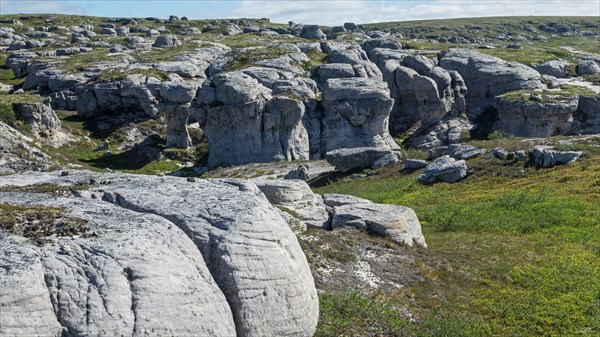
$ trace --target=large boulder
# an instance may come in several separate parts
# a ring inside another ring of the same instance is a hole
[[[53,109],[47,104],[40,102],[34,103],[16,103],[12,106],[16,117],[23,120],[27,125],[31,127],[32,133],[39,136],[48,136],[61,130],[61,123]]]
[[[600,96],[579,96],[579,103],[576,111],[573,116],[574,120],[573,127],[571,131],[572,133],[591,134],[595,134],[600,133]]]
[[[494,97],[510,91],[525,89],[542,89],[546,87],[541,80],[541,75],[534,69],[516,62],[507,62],[499,58],[482,54],[472,50],[453,49],[445,54],[440,60],[440,66],[445,69],[457,71],[462,77],[468,89],[466,97],[466,107],[468,115],[472,119],[477,119],[492,107]]]
[[[542,63],[537,66],[536,69],[540,74],[547,75],[559,78],[567,77],[568,73],[567,72],[567,68],[569,64],[567,61],[560,59],[556,60],[553,60]]]
[[[40,149],[33,146],[34,140],[22,134],[2,121],[0,121],[0,175],[5,174],[10,174],[23,171],[36,171],[47,170],[51,163],[48,156],[43,153]]]
[[[259,180],[254,182],[260,190],[265,194],[270,203],[309,226],[321,228],[328,226],[329,216],[324,205],[322,199],[319,195],[313,193],[307,183],[301,180]]]
[[[302,30],[301,37],[308,39],[321,40],[326,39],[326,35],[321,31],[319,26],[317,25],[305,25]]]
[[[515,99],[509,99],[502,96],[498,97],[494,103],[494,107],[497,111],[497,119],[493,124],[492,129],[501,131],[505,133],[520,137],[547,137],[557,135],[563,135],[569,133],[572,127],[573,121],[573,114],[577,109],[579,101],[578,96],[543,96],[535,97],[529,94],[525,94]]]
[[[416,55],[406,51],[383,48],[377,48],[371,51],[369,55],[372,61],[376,63],[382,73],[383,79],[387,82],[391,95],[395,102],[390,119],[390,131],[394,134],[399,134],[405,132],[418,124],[420,129],[416,133],[420,133],[444,119],[454,118],[464,112],[466,108],[465,99],[467,88],[462,77],[458,72],[444,69],[436,65],[435,61],[422,55]]]
[[[447,148],[447,154],[451,157],[455,159],[462,159],[466,160],[471,159],[486,153],[486,149],[481,149],[471,145],[465,144],[450,144]]]
[[[425,241],[421,231],[421,227],[418,219],[415,213],[411,208],[396,205],[378,204],[370,203],[351,203],[334,207],[331,226],[334,229],[344,226],[350,226],[365,230],[371,234],[386,237],[399,244],[411,247],[415,246],[426,247]]]
[[[595,61],[591,60],[587,60],[579,63],[576,67],[576,71],[578,75],[595,75],[600,74],[600,67]]]
[[[377,147],[387,149],[398,149],[397,145],[391,137],[388,130],[388,120],[393,103],[385,82],[362,78],[345,78],[341,79],[331,79],[327,80],[322,90],[323,100],[323,112],[321,141],[323,153],[342,148],[365,147]]]
[[[424,184],[431,184],[437,181],[442,181],[450,183],[458,182],[466,177],[468,173],[468,169],[464,160],[457,160],[447,155],[445,155],[437,159],[426,167],[423,173],[417,176],[418,181]]]
[[[0,177],[0,186],[42,184],[69,186],[97,181],[102,183],[75,194],[79,197],[52,198],[47,195],[0,193],[0,203],[27,206],[53,207],[63,211],[65,221],[86,225],[74,236],[50,238],[54,243],[37,248],[20,237],[1,235],[0,243],[11,250],[0,250],[0,260],[10,268],[0,268],[1,307],[10,307],[10,314],[2,319],[13,333],[26,327],[31,334],[46,335],[64,329],[74,335],[127,335],[150,334],[218,336],[313,336],[318,318],[318,298],[308,264],[294,234],[256,186],[249,182],[205,180],[191,182],[181,178],[83,172],[72,172],[64,178],[57,173],[47,173]]]
[[[558,165],[562,165],[571,163],[579,159],[583,155],[583,151],[558,151],[554,150],[552,146],[540,146],[533,146],[529,151],[529,159],[528,164],[537,168],[549,168]]]
[[[192,115],[200,124],[209,141],[209,166],[232,165],[253,162],[270,162],[280,160],[289,160],[308,159],[309,155],[308,133],[301,122],[306,108],[300,100],[286,96],[272,96],[272,91],[262,85],[255,79],[241,72],[217,74],[211,81],[204,83],[199,92],[199,97],[192,110]]]
[[[388,149],[373,147],[361,147],[357,148],[344,148],[326,152],[326,160],[337,169],[346,172],[355,169],[360,169],[369,167],[376,168],[393,164],[398,162],[398,155],[394,152]],[[385,162],[388,165],[381,165]]]
[[[170,34],[164,34],[166,35],[161,35],[157,37],[157,38],[152,46],[156,48],[160,48],[165,49],[181,46],[182,42],[177,38],[177,36]]]

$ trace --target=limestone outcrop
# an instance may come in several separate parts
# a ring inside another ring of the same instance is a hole
[[[454,49],[445,54],[440,60],[440,66],[445,69],[457,71],[462,77],[468,89],[466,97],[466,108],[468,115],[471,119],[486,118],[486,113],[493,103],[493,98],[510,91],[525,89],[540,89],[545,88],[540,75],[536,70],[516,62],[508,62],[496,57],[485,55],[472,50]]]
[[[91,188],[57,198],[42,194],[0,193],[0,203],[24,207],[49,207],[62,210],[63,221],[75,220],[85,228],[74,227],[81,232],[69,237],[47,236],[48,243],[37,246],[23,237],[4,233],[0,234],[3,249],[0,254],[1,274],[0,300],[3,307],[10,307],[8,316],[3,316],[2,334],[59,335],[63,332],[72,335],[106,334],[123,335],[157,334],[219,336],[312,336],[318,319],[318,302],[310,269],[294,235],[284,220],[254,184],[237,180],[202,180],[191,182],[181,178],[126,175],[122,174],[98,174],[82,171],[64,175],[54,172],[0,177],[0,186],[46,184],[69,186],[89,184]]]

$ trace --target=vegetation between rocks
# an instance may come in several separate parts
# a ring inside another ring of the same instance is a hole
[[[521,164],[480,157],[467,161],[472,172],[467,180],[457,184],[439,184],[425,186],[415,182],[415,174],[400,174],[395,171],[368,178],[337,182],[316,190],[320,193],[346,193],[380,202],[404,205],[413,208],[419,216],[428,245],[428,250],[408,253],[415,257],[419,273],[425,281],[379,297],[383,304],[407,308],[414,316],[414,322],[398,333],[380,333],[380,335],[401,336],[595,336],[600,330],[600,218],[600,148],[591,144],[562,145],[561,149],[586,149],[588,159],[571,165],[542,170],[527,168]],[[321,312],[320,336],[334,336],[330,321],[341,320],[333,326],[354,326],[354,330],[346,335],[372,335],[361,315],[345,316],[343,305],[334,310]],[[490,149],[499,146],[515,149],[526,147],[523,139],[511,138],[477,142],[473,145]],[[345,295],[321,295],[321,302],[326,306],[332,302],[331,296],[341,296],[336,301],[342,301]],[[393,329],[395,323],[387,323],[386,329]],[[386,314],[381,314],[381,321],[385,321]]]

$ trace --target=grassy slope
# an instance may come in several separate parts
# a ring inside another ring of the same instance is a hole
[[[320,193],[346,193],[368,198],[378,202],[404,205],[414,208],[421,221],[429,248],[425,251],[414,251],[420,273],[428,280],[421,284],[400,290],[397,294],[358,299],[366,303],[384,301],[384,305],[406,306],[415,314],[417,322],[401,330],[387,329],[385,335],[430,336],[597,336],[600,331],[600,206],[600,149],[587,146],[570,146],[588,150],[589,158],[573,165],[544,170],[525,168],[518,164],[504,164],[494,158],[490,163],[482,158],[472,160],[467,164],[476,171],[466,181],[455,184],[420,185],[414,181],[415,174],[406,175],[393,172],[378,177],[336,183],[316,190]],[[347,319],[351,330],[343,330],[345,308],[359,300],[337,303],[347,295],[325,294],[320,301],[328,310],[323,313],[319,336],[330,336],[349,331],[358,335],[366,334],[368,330],[360,330],[360,313]],[[507,147],[514,146],[519,140],[511,140]],[[477,143],[493,147],[498,143]],[[331,333],[332,326],[339,329]]]

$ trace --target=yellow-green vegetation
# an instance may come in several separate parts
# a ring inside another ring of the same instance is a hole
[[[488,30],[501,32],[514,31],[521,28],[524,23],[528,22],[536,28],[541,24],[547,24],[558,21],[559,22],[573,24],[583,29],[591,29],[596,22],[593,17],[577,16],[568,17],[564,16],[558,17],[543,17],[529,16],[525,17],[514,16],[510,17],[490,17],[447,19],[407,21],[366,24],[364,26],[370,29],[377,30],[386,29],[394,31],[404,31],[410,29],[416,29],[430,33],[434,33],[448,37],[463,34],[477,34],[477,31]],[[540,32],[545,35],[552,35],[548,33]]]
[[[0,83],[19,86],[23,84],[26,78],[19,78],[15,77],[13,70],[6,65],[6,61],[9,54],[3,51],[0,55]]]
[[[104,62],[109,61],[118,61],[124,58],[122,55],[108,55],[109,51],[105,48],[99,48],[92,51],[73,55],[67,58],[63,59],[59,67],[61,69],[71,73],[83,71],[87,67],[100,61]]]
[[[89,229],[87,220],[67,216],[63,209],[48,207],[27,207],[4,204],[0,204],[0,230],[5,231],[32,239],[36,243],[40,245],[44,244],[45,238],[52,235],[61,236],[86,235]]]
[[[538,90],[527,90],[527,89],[512,91],[501,95],[500,98],[506,100],[514,100],[533,101],[543,103],[548,103],[564,101],[573,99],[573,96],[599,96],[595,92],[588,88],[582,86],[570,85],[564,85],[558,90],[552,90],[548,89]]]
[[[241,50],[237,50],[231,53],[232,58],[227,64],[225,68],[226,71],[232,71],[241,69],[253,66],[257,62],[262,60],[273,59],[277,58],[284,55],[290,54],[292,51],[275,47],[250,47],[250,48]]]
[[[135,127],[141,132],[153,134],[147,138],[152,144],[143,146],[139,145],[119,150],[119,145],[127,142],[126,138],[115,128],[101,131],[97,129],[97,123],[101,122],[103,118],[83,120],[74,112],[58,110],[57,114],[63,123],[63,127],[80,139],[57,148],[49,146],[43,146],[43,150],[59,165],[55,168],[74,166],[80,169],[87,169],[95,171],[100,171],[106,169],[138,174],[162,174],[182,169],[194,165],[201,165],[207,162],[208,149],[205,141],[187,150],[177,149],[168,149],[164,147],[164,135],[161,131],[164,127],[159,121],[149,120],[137,123]],[[102,144],[104,139],[109,140],[110,148],[102,150],[97,150],[98,146]],[[201,133],[195,137],[202,137]],[[193,131],[192,135],[198,133]]]
[[[366,296],[358,291],[348,291],[338,294],[325,293],[320,296],[320,309],[321,319],[314,336],[403,336],[405,330],[409,323],[401,315],[398,309],[391,301],[383,300],[379,300],[374,297]]]
[[[82,183],[71,186],[68,186],[49,184],[32,185],[18,186],[4,186],[0,187],[0,192],[11,192],[34,193],[38,193],[61,194],[67,192],[78,190],[85,190],[89,189],[90,185]]]
[[[148,77],[154,77],[162,81],[164,81],[168,79],[165,73],[163,73],[152,68],[146,69],[138,68],[134,69],[130,69],[123,67],[117,68],[110,68],[103,71],[89,83],[107,82],[119,80],[123,80],[125,78],[130,75],[139,74],[144,75]]]
[[[600,148],[591,144],[558,145],[559,150],[585,150],[587,158],[570,165],[538,170],[517,163],[479,157],[466,163],[473,172],[465,181],[454,184],[440,183],[425,187],[414,180],[417,173],[401,174],[397,168],[370,178],[339,182],[317,189],[318,193],[347,193],[382,203],[398,204],[413,208],[420,219],[428,245],[428,250],[415,250],[410,254],[414,256],[423,282],[383,296],[385,303],[406,308],[415,315],[416,323],[411,323],[400,333],[387,335],[412,336],[596,336],[600,331],[600,206]],[[370,335],[368,328],[363,328],[361,315],[345,315],[345,304],[321,312],[320,336],[339,335],[328,328],[344,325],[355,328],[349,335]],[[499,146],[512,150],[527,148],[531,144],[519,138],[472,142],[476,146],[490,149]],[[320,297],[322,307],[331,307],[332,296],[342,302],[343,294],[325,294]],[[555,144],[561,137],[545,140]]]
[[[566,50],[558,48],[550,48],[546,46],[531,46],[526,44],[522,44],[522,49],[517,49],[505,48],[501,45],[494,49],[478,49],[479,52],[500,58],[506,61],[513,61],[525,64],[531,66],[535,66],[540,63],[560,58],[569,60],[573,59],[571,53]]]

